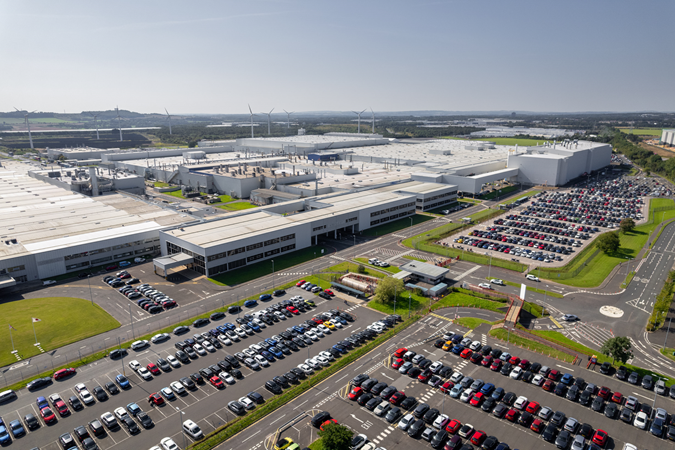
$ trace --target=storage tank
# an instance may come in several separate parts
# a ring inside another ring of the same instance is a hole
[[[202,159],[206,156],[204,151],[189,151],[183,153],[183,157],[187,159]]]

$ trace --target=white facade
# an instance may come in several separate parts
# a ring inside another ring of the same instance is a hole
[[[664,129],[661,136],[660,143],[666,145],[675,146],[675,129]]]

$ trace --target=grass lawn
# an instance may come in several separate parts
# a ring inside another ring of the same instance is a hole
[[[32,324],[32,318],[39,318],[41,322],[34,323],[38,341],[44,350],[48,351],[104,332],[119,327],[121,324],[96,304],[92,305],[91,301],[79,298],[63,297],[48,297],[42,298],[24,299],[0,304],[0,314],[5,322],[13,327],[12,334],[14,345],[23,359],[40,353],[38,349],[34,346],[35,340]],[[0,366],[15,363],[17,359],[10,353],[12,346],[9,333],[4,333],[0,341],[0,346],[3,350],[0,354]],[[71,312],[76,312],[75,318]]]
[[[248,202],[242,201],[243,202],[238,202],[228,203],[221,205],[217,206],[218,208],[226,210],[235,211],[256,208],[257,206],[252,204]]]
[[[454,323],[465,327],[470,329],[474,329],[484,323],[490,324],[494,323],[484,319],[469,317],[460,317],[462,318],[454,319]]]
[[[617,128],[622,132],[628,134],[640,135],[655,136],[662,136],[662,128],[633,128],[631,131],[631,128]]]
[[[230,202],[235,200],[234,198],[228,195],[221,195],[217,197],[220,199],[220,202],[225,203]]]
[[[542,192],[539,190],[532,190],[524,192],[523,192],[505,202],[501,203],[502,204],[506,205],[514,203],[515,201],[527,196],[531,196],[535,195],[540,192]]]
[[[386,314],[391,314],[395,313],[400,314],[403,318],[406,310],[410,309],[413,315],[414,313],[423,307],[428,308],[429,302],[428,298],[409,291],[398,293],[396,304],[394,309],[394,303],[388,304],[381,303],[374,300],[368,301],[368,306],[373,309],[377,310]]]
[[[379,270],[381,271],[385,271],[393,274],[397,273],[401,271],[398,267],[391,266],[391,265],[387,267],[375,267],[371,265],[369,265],[368,260],[367,258],[356,258],[356,261],[358,261],[368,268],[372,268],[375,272]]]
[[[434,217],[420,214],[415,214],[412,216],[408,217],[391,222],[371,228],[367,229],[361,233],[365,236],[380,236],[401,230],[411,226],[411,222],[410,220],[412,217],[412,224],[415,225],[434,219]]]
[[[208,279],[215,284],[232,286],[237,284],[246,282],[272,273],[272,264],[270,259],[256,263],[247,265],[229,272],[218,275]],[[324,247],[319,245],[306,248],[287,254],[278,256],[274,258],[274,270],[278,272],[288,268],[311,260],[321,256],[328,252]],[[323,254],[320,252],[324,250]]]
[[[465,203],[480,204],[482,201],[478,199],[465,198],[461,198],[457,200],[460,203]]]
[[[501,328],[490,331],[489,334],[494,337],[506,341],[508,337],[508,342],[531,350],[540,353],[555,357],[566,362],[571,363],[574,361],[574,357],[568,354],[533,340],[524,338],[518,335],[512,333],[510,334],[504,328]]]
[[[546,140],[543,138],[536,139],[526,138],[507,138],[489,137],[478,139],[470,139],[473,141],[486,141],[493,142],[497,145],[514,145],[516,144],[526,146],[533,146],[539,144],[543,144]],[[455,137],[443,137],[446,139],[463,140],[467,139]]]
[[[448,307],[453,307],[457,306],[462,307],[472,307],[489,310],[502,313],[506,311],[502,308],[508,308],[508,304],[478,297],[460,292],[452,292],[437,302],[432,305],[432,310]]]
[[[182,194],[182,191],[183,190],[179,189],[175,191],[166,192],[162,194],[167,195],[182,199],[186,199],[185,198]]]
[[[310,444],[308,448],[311,450],[324,450],[321,437]]]
[[[359,264],[352,262],[346,261],[330,267],[324,270],[324,272],[343,272],[347,271],[357,273],[357,269]],[[385,278],[386,274],[374,269],[366,263],[360,264],[364,266],[365,271],[363,275],[373,276],[379,278]],[[359,259],[364,259],[362,258],[356,258]]]
[[[153,184],[155,188],[165,188],[171,186],[167,183],[158,181],[155,181]],[[179,191],[180,193],[180,190]]]
[[[524,302],[522,309],[524,311],[526,311],[532,315],[537,318],[539,318],[543,317],[543,307],[540,305],[534,303],[528,302]]]
[[[556,298],[563,298],[563,295],[556,292],[549,291],[531,286],[526,286],[526,290],[542,294],[546,294],[548,296]],[[507,285],[512,286],[520,288],[521,284],[513,282],[506,280],[501,280]],[[492,277],[485,277],[486,281],[494,278]]]

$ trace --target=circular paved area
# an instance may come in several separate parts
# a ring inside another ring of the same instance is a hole
[[[623,316],[624,315],[624,311],[618,307],[606,305],[600,308],[600,311],[603,315],[614,318],[619,318]]]

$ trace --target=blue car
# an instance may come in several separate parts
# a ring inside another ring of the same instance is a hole
[[[481,392],[485,395],[489,395],[493,392],[495,388],[494,384],[490,383],[485,383],[487,384],[483,385],[480,391]]]
[[[49,405],[45,397],[41,396],[39,397],[37,397],[36,402],[38,409],[39,410],[40,410],[45,407],[48,407]]]
[[[260,332],[260,328],[259,326],[252,322],[248,322],[247,325],[256,332]]]
[[[262,350],[260,354],[270,362],[272,362],[276,361],[275,357],[269,352],[266,350]]]
[[[244,304],[245,307],[252,307],[257,306],[258,302],[257,300],[251,299],[252,300],[247,300]]]
[[[293,330],[300,334],[304,334],[305,333],[305,329],[302,327],[297,325],[292,327]]]
[[[0,444],[3,445],[7,444],[7,443],[11,442],[11,439],[3,422],[0,419]]]
[[[573,382],[574,380],[572,375],[568,373],[565,373],[562,377],[560,381],[562,383],[568,386],[570,386]]]
[[[344,348],[344,347],[338,345],[334,345],[332,348],[340,352],[340,353],[344,353],[347,351]]]
[[[227,327],[223,325],[219,326],[215,328],[220,332],[224,334],[227,330]]]
[[[501,400],[505,393],[504,389],[500,387],[499,387],[495,389],[491,396],[494,400],[499,401]]]
[[[465,348],[461,345],[455,345],[452,350],[452,353],[459,355],[464,349]]]
[[[9,423],[9,427],[15,439],[22,436],[26,434],[25,430],[20,421],[18,420],[14,420]]]
[[[273,346],[268,349],[269,352],[273,354],[276,358],[281,358],[283,357],[283,353],[276,347]]]
[[[124,375],[120,374],[119,374],[117,375],[116,375],[115,379],[117,383],[121,388],[125,389],[130,387],[130,384],[128,380]]]
[[[272,299],[272,295],[268,294],[262,294],[261,296],[260,294],[259,300],[262,301],[270,300]]]
[[[140,412],[142,411],[140,407],[135,403],[129,403],[126,407],[127,411],[129,412],[131,416],[135,416]]]
[[[264,340],[267,343],[271,346],[275,346],[277,343],[277,341],[271,338],[268,338]]]
[[[236,328],[237,327],[233,324],[229,322],[224,324],[223,323],[223,327],[227,329],[226,330],[234,331]]]
[[[131,266],[131,263],[127,261],[123,261],[119,263],[119,267],[127,267]]]

